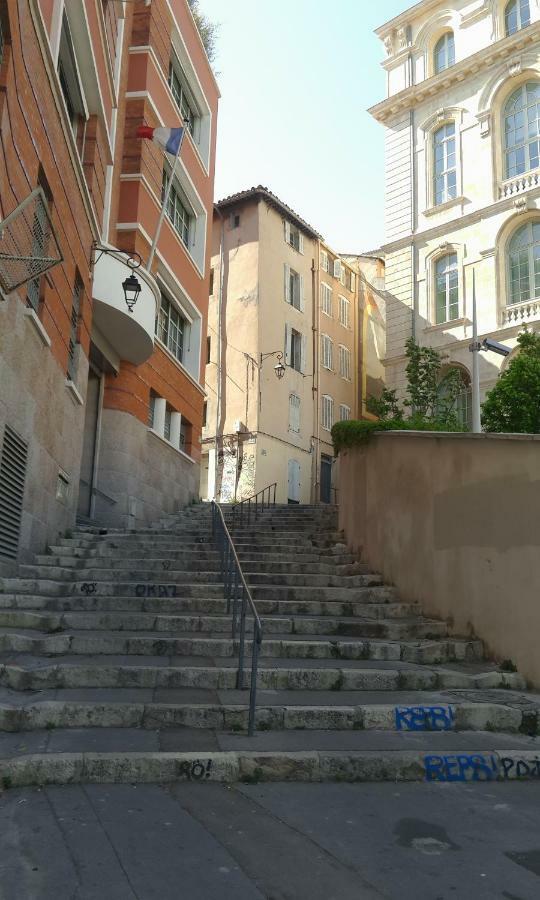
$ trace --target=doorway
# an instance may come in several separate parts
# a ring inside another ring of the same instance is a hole
[[[296,460],[288,460],[288,504],[299,504],[300,500],[300,463]]]
[[[332,457],[323,454],[321,458],[320,485],[320,500],[324,503],[331,503],[332,485]]]

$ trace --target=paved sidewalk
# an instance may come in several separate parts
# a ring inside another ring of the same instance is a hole
[[[454,785],[388,784],[342,784],[188,785],[91,785],[10,790],[0,795],[0,900],[263,900],[500,900],[537,900],[540,894],[540,785],[533,783]]]

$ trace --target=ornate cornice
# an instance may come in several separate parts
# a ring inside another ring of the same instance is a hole
[[[536,22],[516,34],[502,39],[486,47],[435,76],[426,79],[397,93],[372,107],[368,111],[378,122],[385,123],[398,115],[413,108],[424,100],[433,97],[454,85],[464,81],[467,77],[488,68],[496,63],[508,60],[509,55],[516,53],[538,40],[540,36],[540,22]]]

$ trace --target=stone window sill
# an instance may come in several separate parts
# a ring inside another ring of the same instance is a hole
[[[45,346],[50,347],[51,345],[51,340],[42,323],[34,309],[28,306],[24,311],[24,315],[28,318],[42,342]]]
[[[148,433],[152,435],[166,445],[170,449],[177,453],[186,460],[195,465],[196,461],[182,450],[176,447],[162,435],[156,431],[152,428],[148,428]]]
[[[84,405],[84,401],[74,382],[70,379],[66,377],[65,385],[69,392],[74,402],[78,405]]]
[[[424,210],[423,215],[427,217],[435,215],[440,212],[445,211],[461,204],[467,199],[463,196],[460,196],[440,204],[432,206]]]
[[[455,327],[464,326],[471,324],[470,320],[466,317],[463,317],[456,319],[445,322],[444,323],[434,324],[427,326],[423,329],[424,333],[428,333],[430,332],[448,330]]]

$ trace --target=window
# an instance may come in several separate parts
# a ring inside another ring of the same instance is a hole
[[[181,363],[184,356],[184,341],[188,326],[188,322],[182,316],[170,300],[162,293],[160,309],[157,321],[156,333],[159,339]]]
[[[340,407],[340,421],[346,421],[350,420],[351,412],[351,408],[346,405],[341,404]]]
[[[284,289],[286,302],[302,312],[304,308],[304,299],[303,294],[304,292],[303,277],[289,266],[285,263],[284,270]]]
[[[331,431],[334,421],[334,401],[329,395],[323,395],[322,400],[322,407],[321,424],[323,429],[326,430]]]
[[[455,64],[455,42],[453,32],[447,32],[440,38],[435,47],[434,56],[434,69],[436,75]]]
[[[299,396],[292,392],[289,397],[289,430],[296,433],[300,433],[300,409],[301,401]]]
[[[513,304],[528,301],[540,297],[540,221],[534,221],[522,226],[514,235],[509,246],[509,296],[508,303]]]
[[[209,335],[207,338],[207,359],[206,361],[208,365],[211,361],[211,338]]]
[[[523,28],[527,27],[530,23],[530,13],[529,0],[512,0],[507,5],[505,9],[505,32],[508,37]]]
[[[284,227],[285,241],[296,250],[302,254],[304,251],[304,239],[303,235],[298,228],[286,220],[284,222]]]
[[[347,380],[350,380],[350,368],[351,370],[350,361],[351,355],[349,349],[341,345],[339,347],[339,373],[341,377]]]
[[[194,140],[198,140],[200,117],[197,110],[195,102],[189,89],[186,77],[180,64],[179,60],[175,57],[170,63],[169,68],[169,75],[168,82],[175,100],[180,110],[182,118]]]
[[[180,432],[179,449],[189,455],[191,454],[192,432],[192,424],[182,416]]]
[[[349,327],[350,303],[348,299],[342,296],[339,296],[339,320],[341,325],[348,329]]]
[[[342,268],[341,261],[338,259],[334,259],[333,262],[333,276],[336,278],[341,279]]]
[[[455,414],[459,425],[468,429],[472,429],[472,392],[471,381],[468,373],[457,367],[451,367],[450,369],[441,380],[438,386],[438,390],[437,413],[446,417],[450,412]],[[460,373],[461,389],[452,405],[450,402],[449,385],[449,375],[457,371]]]
[[[236,213],[231,213],[229,223],[230,221],[230,229],[233,230],[239,228],[241,219],[240,214]]]
[[[457,183],[455,129],[455,122],[450,122],[437,130],[434,135],[434,188],[435,206],[444,203],[457,197]]]
[[[327,315],[332,317],[332,290],[330,286],[324,283],[321,283],[320,287],[321,307],[322,311]]]
[[[174,183],[170,191],[167,207],[167,216],[180,237],[185,246],[189,249],[190,239],[194,225],[194,215],[187,202],[181,195],[180,191]],[[162,202],[163,202],[167,191],[170,175],[171,174],[164,169],[162,183]]]
[[[208,405],[207,401],[204,401],[203,406],[203,413],[202,426],[205,427],[207,426],[208,406]]]
[[[321,336],[322,352],[321,350],[322,359],[322,363],[323,367],[333,371],[333,343],[329,336],[323,334]]]
[[[325,272],[329,272],[329,260],[327,252],[323,250],[321,250],[321,267]]]
[[[528,82],[516,90],[509,99],[504,110],[504,129],[505,137],[506,177],[510,178],[539,167],[540,109],[540,82]]]
[[[458,318],[459,310],[458,274],[457,265],[457,254],[450,254],[437,260],[435,273],[436,311],[436,323],[441,324]]]
[[[77,335],[84,285],[78,273],[75,280],[74,292],[72,304],[71,319],[70,335],[68,347],[68,360],[67,371],[68,377],[71,381],[75,381],[76,373],[76,368],[75,351],[77,342]]]
[[[305,339],[302,334],[290,326],[286,325],[285,353],[287,365],[299,372],[303,372],[305,364]]]
[[[213,296],[214,290],[214,269],[213,266],[210,270],[209,294],[211,296]]]
[[[354,293],[356,289],[356,278],[355,273],[348,269],[346,271],[346,286],[348,290]]]
[[[166,440],[170,441],[171,435],[171,420],[173,409],[167,404],[165,409],[164,432],[164,436]]]
[[[158,395],[151,389],[149,397],[148,418],[148,428],[154,428],[155,410],[155,403]]]
[[[77,138],[85,123],[87,116],[86,108],[77,65],[71,34],[67,17],[65,13],[63,15],[57,68],[59,81],[68,115],[74,135]]]

